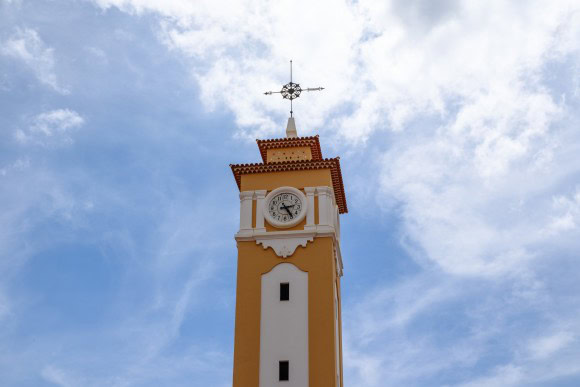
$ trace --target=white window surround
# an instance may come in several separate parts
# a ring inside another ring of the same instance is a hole
[[[271,247],[280,258],[287,258],[293,255],[298,246],[306,247],[307,243],[312,241],[317,237],[332,237],[334,241],[337,269],[337,275],[342,276],[342,261],[340,249],[340,229],[338,209],[332,187],[324,186],[317,187],[305,187],[304,191],[308,205],[304,230],[286,230],[282,229],[266,232],[263,208],[267,191],[261,190],[240,192],[240,228],[234,237],[238,241],[255,241],[266,249]],[[315,224],[315,197],[318,197],[318,224]],[[252,228],[252,218],[255,214],[256,227]],[[256,210],[254,215],[252,202],[256,201]]]
[[[270,272],[261,275],[260,337],[259,387],[274,387],[278,386],[291,387],[308,387],[309,368],[308,355],[308,274],[289,262],[276,265]],[[281,360],[289,361],[289,381],[279,381],[279,364]],[[288,283],[292,292],[289,301],[279,301],[279,289],[280,283]]]

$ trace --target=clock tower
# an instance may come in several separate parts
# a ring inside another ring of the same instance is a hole
[[[263,163],[230,165],[240,192],[240,229],[235,235],[238,250],[233,387],[342,387],[342,356],[340,280],[343,268],[340,245],[340,214],[348,212],[340,166],[339,157],[323,159],[318,136],[298,138],[293,117],[288,120],[287,137],[278,139],[256,140]]]

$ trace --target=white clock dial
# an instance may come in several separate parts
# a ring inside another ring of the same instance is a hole
[[[280,222],[287,223],[292,221],[300,215],[302,211],[302,200],[296,195],[292,193],[280,193],[271,199],[268,210],[272,218]]]
[[[304,219],[306,212],[306,199],[303,193],[298,189],[291,187],[281,187],[274,190],[267,195],[265,202],[264,214],[267,221],[272,225],[276,227],[283,228],[291,227],[299,223]]]

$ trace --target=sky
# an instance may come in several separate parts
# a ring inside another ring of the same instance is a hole
[[[299,135],[319,135],[324,157],[340,156],[349,213],[342,216],[344,385],[356,387],[445,386],[579,386],[580,380],[580,5],[579,1],[339,0],[237,0],[0,0],[0,386],[231,386],[237,252],[233,237],[239,223],[239,197],[229,164],[261,161],[255,138],[283,138],[289,107],[278,95],[264,96],[289,81],[288,62],[294,60],[294,81],[305,87],[325,87],[324,91],[303,94],[293,105]]]

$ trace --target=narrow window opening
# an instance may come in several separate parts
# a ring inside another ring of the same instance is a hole
[[[289,379],[289,361],[279,361],[279,381],[288,381]]]
[[[280,301],[289,301],[289,283],[280,283]]]

